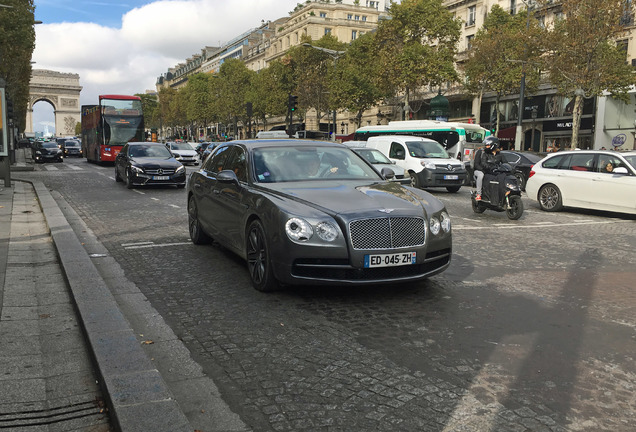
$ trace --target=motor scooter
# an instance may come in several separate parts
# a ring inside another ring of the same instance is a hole
[[[499,212],[505,211],[509,219],[516,220],[522,216],[524,209],[521,197],[521,189],[518,181],[511,166],[505,163],[498,166],[496,170],[491,174],[485,174],[482,187],[482,200],[476,200],[477,195],[476,191],[471,191],[471,196],[472,208],[475,213],[482,213],[487,209],[493,210]]]

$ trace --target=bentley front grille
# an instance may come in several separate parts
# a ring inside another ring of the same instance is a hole
[[[354,249],[358,250],[379,249],[389,249],[419,246],[425,244],[426,232],[426,225],[424,219],[411,217],[387,217],[383,218],[376,218],[355,220],[349,223],[349,232],[351,243]]]

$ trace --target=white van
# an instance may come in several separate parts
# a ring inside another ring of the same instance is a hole
[[[376,148],[386,155],[400,167],[406,169],[411,177],[411,185],[418,188],[444,187],[450,192],[454,193],[460,190],[465,181],[466,175],[466,170],[463,164],[458,160],[450,157],[443,147],[436,141],[421,137],[401,135],[384,135],[367,138],[367,147]]]
[[[289,138],[289,136],[287,132],[283,130],[273,130],[271,131],[259,131],[256,135],[256,139],[282,139]],[[298,138],[298,134],[297,133],[292,136],[294,138]]]

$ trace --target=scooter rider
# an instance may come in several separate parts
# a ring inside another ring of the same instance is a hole
[[[492,173],[492,172],[500,162],[500,158],[497,153],[497,149],[499,148],[499,139],[494,136],[487,136],[483,142],[484,149],[478,149],[475,154],[474,161],[474,175],[476,183],[476,200],[480,201],[482,192],[484,173]]]

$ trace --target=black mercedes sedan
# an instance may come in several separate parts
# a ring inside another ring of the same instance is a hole
[[[428,192],[387,180],[388,171],[380,173],[360,156],[344,145],[328,142],[291,139],[258,139],[233,141],[219,145],[198,170],[190,174],[187,195],[189,234],[194,244],[209,243],[212,239],[245,259],[253,286],[259,291],[270,291],[281,285],[353,285],[399,283],[422,280],[445,270],[450,264],[452,249],[451,221],[443,203]]]
[[[52,141],[42,142],[38,141],[33,144],[32,149],[32,157],[36,163],[42,163],[48,161],[63,162],[63,154],[62,150],[58,147],[56,142]]]
[[[144,142],[129,142],[122,149],[115,159],[115,181],[120,182],[125,181],[126,186],[130,189],[136,186],[157,185],[173,185],[183,189],[186,184],[186,171],[184,166],[174,158],[171,152],[162,143]]]

